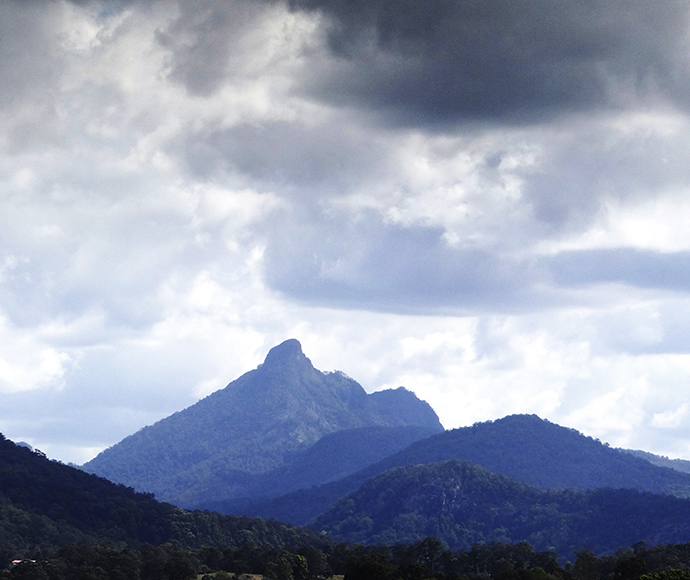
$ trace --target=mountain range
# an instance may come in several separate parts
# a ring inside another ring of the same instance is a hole
[[[444,432],[415,442],[404,449],[339,480],[308,489],[300,489],[282,496],[263,499],[244,499],[210,503],[198,506],[226,513],[235,513],[272,518],[302,526],[320,514],[341,497],[355,491],[372,478],[393,468],[446,461],[452,459],[471,462],[526,483],[546,489],[563,489],[573,487],[584,489],[611,488],[638,490],[690,499],[690,475],[665,467],[654,465],[647,460],[608,446],[575,430],[560,426],[533,415],[515,415]]]
[[[585,546],[608,552],[622,543],[642,540],[653,543],[690,541],[690,528],[684,523],[690,514],[690,474],[681,472],[673,462],[647,454],[612,448],[578,432],[531,415],[516,415],[445,432],[431,407],[404,388],[367,394],[357,382],[340,372],[324,373],[314,368],[294,338],[270,350],[263,364],[196,404],[130,436],[86,464],[84,469],[185,507],[279,520],[325,532],[334,539],[352,542],[413,542],[435,534],[454,547],[467,547],[476,541],[528,541],[543,549],[555,546],[567,553]]]
[[[99,477],[59,463],[0,437],[0,560],[8,561],[12,554],[50,552],[57,547],[98,543],[103,546],[130,546],[145,550],[147,545],[172,546],[219,554],[233,547],[258,554],[255,548],[265,545],[273,556],[287,547],[317,556],[328,554],[337,561],[338,542],[424,546],[429,536],[439,537],[438,546],[475,552],[476,545],[527,545],[574,561],[583,547],[599,554],[610,554],[625,546],[687,543],[690,532],[690,500],[627,489],[584,490],[576,488],[544,490],[471,463],[456,460],[392,468],[367,481],[354,492],[341,498],[310,523],[311,531],[268,520],[183,510]]]

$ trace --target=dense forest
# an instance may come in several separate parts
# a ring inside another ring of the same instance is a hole
[[[621,580],[667,569],[690,569],[690,545],[675,544],[647,549],[640,539],[647,539],[648,545],[663,544],[668,536],[690,538],[690,500],[628,490],[542,490],[466,462],[450,461],[437,464],[395,468],[373,479],[356,494],[339,501],[316,526],[316,531],[288,526],[272,520],[187,511],[63,464],[0,437],[0,568],[5,578],[146,580],[190,579],[202,574],[221,573],[215,578],[252,572],[279,580],[306,580],[341,574],[348,580],[407,580],[475,578],[510,580]],[[453,520],[453,509],[462,508],[462,518]],[[618,548],[635,545],[633,552]],[[670,578],[641,580],[681,580]]]
[[[411,543],[430,535],[440,537],[454,549],[466,549],[478,542],[502,541],[507,543],[526,541],[541,550],[554,549],[569,559],[584,545],[599,553],[611,552],[621,546],[643,541],[655,544],[686,541],[690,536],[690,500],[626,489],[583,490],[576,488],[545,490],[490,471],[475,464],[453,460],[429,465],[417,465],[394,468],[372,479],[353,493],[342,498],[323,514],[309,524],[313,529],[326,532],[337,541],[383,544]]]
[[[0,552],[0,580],[195,580],[251,580],[249,574],[261,574],[268,580],[323,580],[336,575],[348,580],[690,580],[690,544],[677,544],[648,547],[642,542],[600,557],[588,550],[580,550],[572,561],[566,561],[553,551],[536,551],[528,544],[479,543],[464,551],[454,551],[437,538],[428,537],[411,545],[375,546],[328,544],[321,549],[310,546],[279,548],[248,543],[240,547],[206,547],[186,549],[172,543],[155,546],[147,544],[134,548],[113,544],[72,544],[40,551],[30,558],[15,562],[7,551]]]
[[[284,546],[289,545],[323,545],[324,541],[321,535],[307,530],[257,518],[226,516],[210,512],[186,511],[172,505],[156,501],[152,495],[138,493],[131,489],[48,459],[38,453],[17,445],[0,435],[0,547],[16,555],[23,555],[33,550],[65,545],[70,543],[111,542],[133,547],[146,543],[158,545],[168,541],[185,548],[196,548],[202,546],[235,546],[250,542],[260,545]]]
[[[263,499],[247,498],[214,502],[199,506],[225,513],[238,513],[276,519],[298,525],[304,525],[321,514],[340,498],[357,490],[375,477],[393,468],[455,460],[468,461],[526,483],[548,489],[565,489],[573,487],[585,489],[610,488],[631,489],[686,498],[690,497],[690,475],[665,467],[654,465],[647,460],[608,446],[575,430],[556,425],[533,415],[513,415],[504,418],[444,432],[414,442],[404,449],[341,479],[314,487],[296,490],[282,496]]]

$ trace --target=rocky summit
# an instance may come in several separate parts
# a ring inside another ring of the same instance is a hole
[[[326,435],[341,431],[376,426],[422,428],[420,436],[444,431],[437,416],[429,405],[404,388],[367,394],[357,382],[339,371],[326,373],[315,369],[296,339],[290,339],[270,350],[263,364],[192,406],[141,430],[101,453],[85,465],[83,469],[142,491],[152,492],[160,499],[181,505],[198,505],[206,497],[227,497],[251,495],[258,477],[288,464]]]

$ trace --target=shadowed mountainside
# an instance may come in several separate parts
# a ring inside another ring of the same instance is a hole
[[[650,545],[687,542],[690,537],[690,500],[629,490],[542,490],[467,462],[455,461],[393,468],[371,479],[355,492],[343,498],[312,523],[313,532],[262,519],[186,511],[82,471],[50,460],[0,437],[0,533],[5,551],[18,552],[92,542],[133,546],[169,543],[189,548],[257,545],[277,548],[307,546],[322,547],[335,541],[396,544],[420,541],[432,534],[455,548],[468,548],[476,542],[527,542],[539,549],[553,549],[570,558],[583,546],[601,554],[645,540]]]
[[[685,498],[690,497],[690,475],[652,464],[645,460],[603,444],[574,430],[545,421],[534,415],[513,415],[492,422],[478,423],[473,426],[447,431],[416,442],[403,450],[340,480],[308,490],[300,490],[263,502],[230,502],[212,506],[223,513],[241,513],[271,517],[296,524],[303,524],[320,514],[340,497],[352,492],[376,475],[394,467],[432,463],[454,459],[473,462],[490,470],[545,489],[576,487],[584,489],[608,488],[621,488],[668,494]]]
[[[307,450],[291,457],[288,464],[262,474],[235,473],[231,488],[227,483],[227,474],[219,474],[218,478],[210,477],[203,482],[204,488],[198,485],[194,488],[194,501],[181,507],[216,510],[215,505],[224,506],[225,502],[263,501],[301,489],[311,489],[319,485],[340,479],[399,451],[414,442],[434,434],[437,430],[426,427],[403,426],[397,427],[374,426],[342,430],[325,436]]]
[[[654,454],[641,450],[633,450],[621,449],[619,450],[643,459],[655,465],[670,468],[683,473],[690,473],[690,461],[681,459],[671,459],[667,457]]]

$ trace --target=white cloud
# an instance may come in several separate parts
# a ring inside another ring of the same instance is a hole
[[[298,338],[318,369],[341,369],[371,390],[405,385],[430,402],[448,428],[519,412],[533,412],[617,444],[690,455],[690,440],[685,436],[690,311],[679,252],[688,251],[689,119],[678,97],[638,100],[633,91],[616,100],[617,109],[578,112],[516,123],[478,119],[464,126],[410,116],[394,121],[369,101],[366,74],[343,80],[363,83],[338,102],[325,85],[343,61],[329,50],[324,16],[287,9],[282,3],[131,2],[105,11],[98,3],[53,2],[33,12],[17,1],[0,6],[0,76],[10,79],[0,90],[0,392],[14,413],[0,415],[0,431],[77,462],[135,430],[185,406],[259,364],[270,347],[289,337]],[[626,276],[601,281],[617,257],[602,253],[593,267],[591,250],[618,249],[662,252],[669,260],[647,270],[656,253]],[[547,259],[578,250],[590,276],[558,274]],[[680,271],[664,286],[657,278],[673,266]],[[45,400],[40,413],[15,411]],[[660,52],[663,39],[644,37]]]
[[[0,393],[15,393],[40,389],[61,389],[64,385],[64,378],[66,370],[71,366],[72,362],[68,354],[40,339],[41,329],[24,330],[15,327],[5,318],[0,316]]]
[[[684,419],[686,419],[688,412],[688,405],[684,403],[678,408],[654,414],[650,423],[652,427],[664,429],[671,428],[677,428],[684,424]]]

